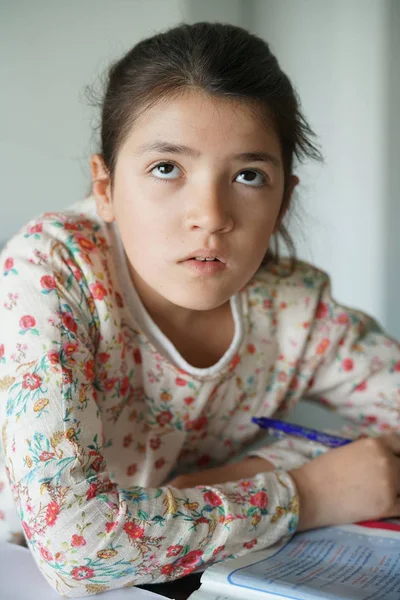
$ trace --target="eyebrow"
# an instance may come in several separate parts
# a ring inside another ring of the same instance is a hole
[[[197,150],[184,145],[170,143],[163,141],[155,141],[142,144],[137,150],[136,154],[142,154],[157,151],[162,153],[177,154],[185,154],[195,158],[201,157],[201,153]],[[245,152],[232,155],[229,157],[246,162],[265,162],[271,164],[276,167],[280,166],[281,162],[277,156],[264,151],[254,151],[250,152]]]

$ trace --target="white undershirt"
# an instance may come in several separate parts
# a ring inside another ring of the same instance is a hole
[[[142,331],[156,348],[173,363],[179,368],[192,375],[197,376],[213,375],[224,369],[231,361],[238,351],[243,339],[244,325],[242,301],[241,293],[237,292],[230,298],[230,302],[235,328],[233,339],[229,347],[217,363],[207,368],[198,368],[191,365],[185,360],[172,343],[153,320],[143,304],[135,288],[130,275],[127,257],[116,224],[112,223],[110,227],[113,249],[118,275],[125,301]]]

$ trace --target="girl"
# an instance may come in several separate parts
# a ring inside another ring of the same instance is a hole
[[[9,242],[2,254],[0,416],[7,479],[1,497],[11,488],[25,537],[41,571],[59,593],[73,597],[125,586],[179,578],[223,558],[241,555],[270,545],[298,530],[400,514],[400,437],[400,350],[369,317],[341,306],[331,298],[329,277],[309,264],[277,257],[270,244],[278,233],[290,240],[283,224],[298,179],[293,172],[294,157],[320,157],[291,85],[264,41],[239,28],[220,24],[199,23],[177,27],[139,43],[111,68],[102,111],[101,152],[92,156],[93,194],[86,202],[62,213],[48,213],[31,222]],[[250,417],[284,412],[304,396],[321,400],[357,422],[366,434],[379,433],[326,453],[299,442],[264,447],[233,463],[231,459],[250,447],[261,435]]]

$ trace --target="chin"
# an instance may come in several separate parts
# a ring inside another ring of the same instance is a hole
[[[185,296],[180,296],[176,299],[172,300],[176,305],[189,310],[204,311],[210,311],[215,309],[219,307],[228,301],[229,301],[229,297],[223,297],[209,294],[205,293],[203,294],[199,293],[197,294],[188,294]]]

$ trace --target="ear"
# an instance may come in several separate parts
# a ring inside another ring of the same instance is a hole
[[[273,234],[276,234],[279,230],[280,226],[290,204],[290,200],[292,196],[293,192],[295,188],[300,182],[299,178],[295,175],[291,175],[290,180],[281,205],[279,214],[274,227]]]
[[[101,218],[106,222],[112,223],[115,219],[111,194],[111,182],[108,170],[105,165],[103,157],[99,154],[92,154],[90,161],[91,171],[93,183],[92,184],[92,192],[95,197],[96,201],[97,212],[100,218]]]

